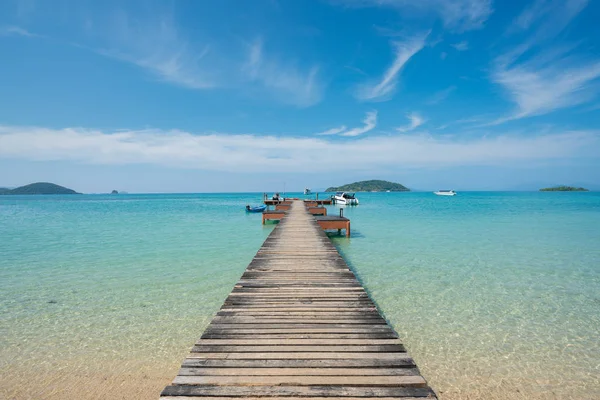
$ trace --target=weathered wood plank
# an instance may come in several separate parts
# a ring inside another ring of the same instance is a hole
[[[339,308],[319,305],[301,304],[297,306],[287,307],[283,306],[279,307],[275,305],[270,305],[251,307],[237,307],[225,305],[221,308],[221,311],[237,311],[250,312],[269,311],[292,312],[300,311],[301,312],[333,312],[340,311],[351,312],[376,311],[375,306],[343,307]]]
[[[397,339],[347,339],[343,340],[337,339],[201,339],[195,344],[198,345],[204,344],[211,345],[245,345],[249,346],[264,345],[388,345],[403,344]]]
[[[178,385],[217,385],[221,386],[242,385],[266,386],[279,385],[311,386],[318,385],[350,385],[355,387],[360,386],[373,386],[386,387],[390,386],[421,387],[425,385],[425,380],[420,376],[405,376],[401,375],[385,376],[279,376],[275,375],[259,376],[191,376],[179,375],[174,379],[173,384]]]
[[[340,333],[353,334],[362,333],[366,334],[389,333],[394,333],[389,327],[385,326],[376,330],[373,328],[355,328],[351,327],[347,328],[312,328],[308,327],[304,328],[289,328],[259,329],[261,328],[246,329],[233,327],[229,329],[219,329],[209,326],[205,332],[208,334],[217,335],[221,334],[226,335],[253,334],[262,334],[266,335],[275,334],[302,333],[306,334],[315,333],[333,333],[342,334]]]
[[[264,399],[273,400],[304,400],[308,399],[313,400],[332,400],[332,397],[305,397],[307,396],[299,397],[292,396],[288,397],[282,397],[276,396],[262,397],[243,396],[244,400],[266,400]],[[212,400],[239,400],[241,397],[234,397],[212,396],[208,397],[204,396],[189,396],[185,395],[185,400],[205,400],[209,398]],[[161,396],[161,400],[182,400],[182,398],[178,396]],[[424,397],[406,397],[402,396],[401,400],[422,400]],[[343,400],[365,400],[365,397],[343,397]],[[377,397],[377,400],[398,400],[398,397]]]
[[[377,358],[367,359],[343,359],[339,360],[327,359],[265,359],[249,360],[215,359],[186,358],[181,366],[185,367],[229,368],[249,368],[253,369],[272,368],[303,368],[307,369],[316,368],[355,368],[359,369],[370,368],[404,368],[415,367],[414,360],[406,354],[398,354],[398,357],[394,359],[381,359]]]
[[[321,330],[336,329],[350,330],[358,332],[364,331],[368,332],[383,331],[387,331],[391,329],[387,324],[371,324],[367,323],[361,324],[329,323],[321,324],[304,321],[296,323],[291,322],[287,323],[276,323],[268,324],[248,323],[241,325],[236,323],[212,322],[207,329],[214,330],[226,330],[231,329],[250,330],[254,329],[259,330],[301,329],[319,329]]]
[[[208,332],[203,333],[201,337],[203,339],[224,339],[228,338],[235,339],[259,338],[278,339],[301,339],[299,338],[312,339],[339,338],[342,339],[395,339],[399,337],[395,332],[391,331],[390,332],[372,333],[345,333],[341,332],[333,333],[323,333],[319,332],[307,333],[273,333],[273,332],[257,334],[258,333],[239,333],[235,334],[224,332],[220,332],[215,334]]]
[[[396,344],[392,345],[282,345],[262,345],[258,346],[254,345],[208,345],[203,344],[192,347],[192,352],[205,352],[209,353],[214,352],[279,352],[321,352],[325,353],[334,352],[385,352],[389,353],[402,352],[406,351],[403,345]]]
[[[182,367],[177,375],[184,376],[389,376],[418,375],[419,371],[415,368],[228,368]]]
[[[299,359],[367,359],[371,358],[384,359],[393,359],[403,353],[367,352],[299,352],[255,352],[245,353],[223,352],[207,352],[189,353],[188,358],[226,359],[286,359],[290,358]]]
[[[227,316],[225,317],[215,317],[212,322],[214,324],[240,324],[241,327],[252,324],[268,325],[281,324],[289,325],[290,324],[318,324],[341,325],[345,326],[349,324],[374,325],[385,325],[386,321],[381,318],[362,319],[345,317],[338,319],[320,318],[313,316],[308,316],[303,318],[297,316],[284,318],[280,316],[268,318],[264,316],[257,316],[241,317]]]
[[[168,396],[208,396],[212,397],[219,396],[244,397],[256,396],[261,397],[272,397],[276,396],[287,397],[295,396],[300,397],[359,397],[363,398],[392,397],[415,397],[420,398],[433,396],[432,390],[425,387],[388,387],[370,386],[358,387],[341,385],[337,386],[227,386],[196,385],[174,385],[165,387],[161,395]]]

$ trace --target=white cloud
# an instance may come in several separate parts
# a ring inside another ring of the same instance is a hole
[[[576,16],[587,6],[589,0],[534,0],[519,14],[508,28],[506,33],[511,34],[527,30],[537,25],[537,31],[534,38],[537,41],[547,39],[555,36],[563,30],[571,21]]]
[[[377,111],[372,111],[368,112],[363,120],[364,125],[361,127],[357,127],[347,131],[340,134],[342,136],[353,137],[361,135],[372,130],[376,127],[377,121]]]
[[[439,18],[443,21],[444,27],[450,30],[460,32],[482,28],[485,22],[492,13],[492,0],[338,0],[334,2],[350,6],[382,6],[395,8],[401,11],[403,17],[416,17],[426,14],[437,14]]]
[[[511,99],[517,104],[518,108],[511,116],[501,119],[500,122],[513,119],[545,114],[562,108],[566,108],[589,102],[598,94],[599,87],[590,83],[600,78],[600,60],[592,61],[585,61],[572,57],[557,57],[544,62],[536,58],[513,66],[501,65],[497,67],[492,76],[493,80],[504,87]]]
[[[332,171],[401,168],[424,168],[465,165],[500,165],[509,163],[564,159],[586,156],[599,158],[600,134],[594,131],[570,131],[554,134],[485,136],[460,140],[457,136],[436,137],[422,134],[410,134],[386,136],[369,136],[350,141],[328,140],[312,137],[288,137],[255,135],[201,134],[197,135],[176,130],[170,131],[151,130],[106,132],[80,128],[52,129],[29,127],[0,126],[0,158],[40,161],[59,160],[80,163],[107,165],[150,164],[178,168],[239,172],[271,172],[274,167],[283,172],[319,172],[322,168],[322,162],[335,155],[335,159],[345,161],[329,163],[327,168]]]
[[[335,135],[343,132],[347,129],[345,125],[339,127],[330,129],[316,134],[318,136],[324,136]]]
[[[16,26],[1,26],[0,29],[0,36],[16,36],[33,37],[37,37],[40,35],[34,34],[23,28]]]
[[[403,127],[396,128],[397,131],[402,132],[408,132],[413,130],[422,125],[427,121],[417,113],[413,112],[406,115],[409,120],[409,124]]]
[[[557,45],[556,36],[560,34],[586,6],[589,0],[536,0],[530,6],[525,9],[519,17],[508,27],[507,34],[529,30],[533,32],[520,44],[498,58],[499,62],[508,63],[514,62],[521,56],[531,50],[541,46],[546,45],[553,47]]]
[[[600,60],[573,54],[577,46],[561,44],[555,37],[587,6],[587,0],[546,1],[537,0],[522,13],[509,28],[509,32],[530,29],[534,30],[525,41],[495,59],[491,75],[492,80],[503,87],[511,100],[517,105],[517,109],[509,115],[498,119],[490,124],[498,124],[508,121],[533,116],[546,114],[557,110],[587,103],[596,97],[600,89],[596,82],[600,77]]]
[[[315,65],[304,71],[289,63],[284,63],[272,57],[265,57],[262,40],[257,40],[248,47],[248,60],[243,68],[249,79],[260,83],[273,92],[274,95],[283,102],[289,103],[303,107],[314,105],[321,101],[323,90],[323,85],[318,77],[319,67]]]
[[[481,123],[483,119],[489,120],[489,116],[484,117],[482,116],[478,116],[480,117],[475,117],[465,118],[454,120],[441,125],[434,129],[442,130],[445,129],[450,126],[462,124],[468,124]]]
[[[395,90],[398,81],[397,76],[405,64],[417,53],[424,47],[426,39],[429,33],[428,31],[426,34],[413,37],[403,42],[392,42],[395,49],[395,58],[392,64],[386,71],[380,80],[376,83],[372,83],[360,85],[356,91],[356,97],[362,100],[371,100],[373,101],[389,99]]]
[[[377,111],[371,111],[366,113],[365,117],[363,120],[363,126],[353,128],[347,131],[346,125],[335,128],[330,129],[316,134],[318,136],[325,136],[338,135],[342,136],[351,137],[359,136],[374,129],[377,123]]]
[[[450,45],[456,49],[456,50],[461,51],[465,51],[469,49],[469,46],[467,41],[461,41],[461,42]]]
[[[450,96],[451,93],[455,90],[456,90],[456,85],[455,87],[454,85],[442,90],[435,93],[428,99],[426,103],[430,105],[434,105],[439,103],[443,101]]]
[[[210,63],[205,59],[211,47],[207,44],[196,46],[181,36],[172,17],[166,14],[159,13],[155,16],[135,20],[131,20],[126,13],[118,13],[109,21],[102,23],[93,23],[99,29],[97,33],[102,44],[95,48],[96,53],[134,64],[151,72],[166,81],[193,89],[204,89],[213,87],[218,85],[216,74],[214,70],[214,60]]]

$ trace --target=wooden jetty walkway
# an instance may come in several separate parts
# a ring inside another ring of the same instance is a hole
[[[176,378],[161,394],[161,400],[205,399],[220,400],[267,398],[271,400],[296,399],[323,400],[337,398],[348,400],[368,399],[389,400],[393,398],[411,399],[436,397],[393,330],[381,316],[363,288],[315,219],[306,209],[302,201],[294,201],[290,209],[268,237],[217,314],[185,360]]]

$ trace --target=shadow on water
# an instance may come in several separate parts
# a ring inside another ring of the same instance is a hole
[[[326,235],[333,241],[337,247],[338,243],[341,245],[349,244],[352,239],[359,239],[367,237],[358,231],[351,230],[351,237],[347,238],[345,233],[342,229],[341,233],[331,230],[333,231],[325,231]]]

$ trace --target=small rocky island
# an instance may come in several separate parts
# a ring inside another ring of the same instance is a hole
[[[79,194],[79,193],[71,189],[58,185],[52,183],[44,182],[39,182],[23,186],[12,189],[2,188],[0,190],[0,195],[49,195],[56,194],[60,195],[69,194]]]
[[[337,187],[329,187],[325,192],[335,192],[339,191],[350,192],[388,192],[386,191],[395,192],[406,192],[411,190],[401,184],[383,180],[368,180],[366,181],[361,181],[348,184]]]
[[[555,187],[543,188],[538,191],[547,192],[574,192],[585,192],[590,191],[587,189],[582,187],[562,186],[557,186]]]
[[[116,190],[112,190],[111,194],[115,195],[113,194],[118,194],[120,193]]]

